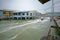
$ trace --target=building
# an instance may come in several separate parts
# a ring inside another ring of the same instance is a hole
[[[2,17],[2,11],[0,9],[0,21]]]
[[[21,12],[14,12],[12,17],[10,18],[15,19],[35,19],[39,18],[40,14],[39,12],[35,11],[25,11]]]
[[[0,10],[0,19],[9,19],[10,17],[11,15],[12,17],[12,11],[4,10]]]
[[[6,10],[0,10],[0,19],[35,19],[40,18],[38,17],[42,14],[36,11],[21,11],[19,12]]]

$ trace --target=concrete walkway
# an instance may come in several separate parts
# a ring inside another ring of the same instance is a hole
[[[60,19],[54,18],[56,21],[59,27],[60,27]]]

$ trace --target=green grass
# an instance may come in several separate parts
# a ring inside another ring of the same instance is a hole
[[[55,28],[55,31],[58,36],[60,36],[60,28]]]

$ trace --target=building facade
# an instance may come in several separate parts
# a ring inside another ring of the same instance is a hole
[[[0,21],[2,17],[2,11],[0,9]]]
[[[15,19],[34,19],[39,18],[40,15],[41,14],[36,11],[26,11],[24,12],[16,12],[12,14],[14,15],[10,18]]]
[[[10,11],[4,10],[0,10],[0,19],[35,19],[39,18],[40,14],[39,12],[35,11],[24,11],[20,12]]]
[[[12,11],[2,10],[0,10],[0,19],[9,19],[10,17],[11,15],[12,17]]]

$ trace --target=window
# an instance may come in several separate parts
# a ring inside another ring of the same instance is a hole
[[[32,16],[32,13],[30,13],[30,16]]]
[[[26,18],[29,19],[29,17]]]
[[[22,15],[25,15],[23,12]]]
[[[29,15],[28,12],[27,15]]]
[[[21,15],[21,13],[17,14],[20,15]]]
[[[3,13],[4,14],[6,14],[5,10]]]
[[[17,13],[14,13],[14,15],[17,15]]]

